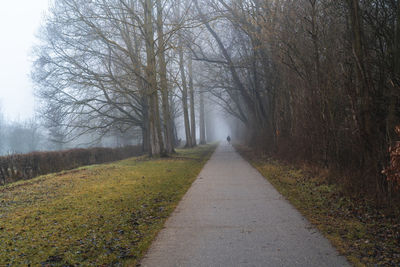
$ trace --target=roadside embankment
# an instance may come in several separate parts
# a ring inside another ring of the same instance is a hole
[[[178,150],[178,153],[168,158],[150,159],[144,156],[132,158],[108,164],[89,166],[69,171],[42,176],[30,180],[13,183],[0,188],[0,266],[9,265],[85,265],[95,266],[120,264],[134,266],[146,250],[166,219],[195,179],[198,174],[215,149],[215,145],[207,145],[187,150]]]

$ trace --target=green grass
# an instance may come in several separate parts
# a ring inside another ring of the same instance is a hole
[[[147,250],[151,242],[186,191],[190,186],[214,150],[216,145],[207,145],[188,150],[178,150],[177,154],[169,158],[151,159],[144,157],[133,158],[109,164],[89,166],[70,171],[42,176],[28,181],[21,181],[0,188],[0,266],[8,265],[47,265],[51,266],[76,265],[135,265]]]
[[[246,147],[237,145],[236,149],[287,199],[313,224],[325,235],[338,250],[342,254],[355,266],[400,266],[400,223],[398,214],[393,214],[389,216],[381,209],[372,205],[364,200],[361,200],[344,193],[338,184],[331,183],[326,179],[327,173],[321,170],[318,175],[299,168],[294,167],[269,158],[263,158]]]

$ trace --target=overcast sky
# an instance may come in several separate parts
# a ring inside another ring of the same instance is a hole
[[[0,13],[0,104],[2,112],[6,118],[14,120],[21,119],[26,119],[32,116],[34,111],[34,101],[32,91],[32,84],[30,78],[31,59],[30,55],[32,46],[35,42],[35,36],[41,21],[48,6],[49,0],[1,0]]]

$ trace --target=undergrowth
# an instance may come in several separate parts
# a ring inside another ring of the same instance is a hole
[[[344,191],[338,184],[330,183],[331,179],[327,179],[326,170],[310,172],[307,168],[296,168],[270,158],[260,156],[247,147],[236,145],[237,150],[284,196],[313,224],[328,238],[341,254],[345,255],[354,266],[400,266],[400,219],[398,211],[392,210],[388,212],[380,207],[376,207],[373,203]]]
[[[178,150],[177,154],[169,158],[151,159],[144,157],[133,158],[109,164],[89,166],[65,172],[43,176],[27,181],[20,181],[0,188],[0,266],[29,265],[35,266],[40,265],[48,266],[89,265],[95,266],[106,265],[136,265],[165,221],[194,180],[216,147],[208,145],[188,150]]]

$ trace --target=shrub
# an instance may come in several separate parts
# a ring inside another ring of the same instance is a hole
[[[389,150],[390,158],[390,162],[389,166],[382,171],[383,174],[386,175],[389,185],[397,192],[400,188],[400,142],[396,141],[394,145],[390,146]],[[399,125],[395,127],[395,131],[400,137],[400,125]]]
[[[37,176],[60,171],[73,169],[82,166],[94,164],[98,164],[108,162],[124,159],[129,157],[141,155],[142,151],[141,146],[125,146],[127,147],[115,148],[102,148],[74,149],[62,151],[36,152],[25,154],[18,154],[0,157],[0,184],[4,185],[15,181],[31,179]]]

